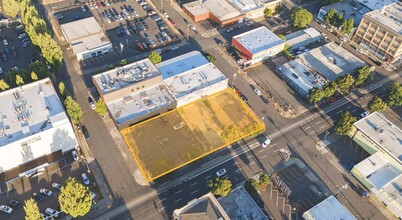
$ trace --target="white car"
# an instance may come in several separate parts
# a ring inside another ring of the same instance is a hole
[[[4,38],[3,42],[6,47],[8,45],[8,41],[5,39]]]
[[[96,196],[96,194],[94,192],[90,191],[89,192],[91,196],[91,197],[93,201]]]
[[[41,188],[40,191],[40,193],[47,196],[51,196],[52,195],[52,191],[49,190],[45,188]]]
[[[174,50],[180,49],[179,48],[179,46],[175,45],[171,47],[172,52]]]
[[[10,207],[4,205],[0,205],[0,211],[10,214],[12,213],[13,209]]]
[[[261,96],[263,94],[256,88],[255,87],[254,92],[259,96]]]
[[[227,173],[225,169],[222,169],[218,171],[217,170],[216,174],[219,178],[220,177],[226,174]]]
[[[79,156],[76,150],[73,150],[72,153],[71,153],[74,160],[74,161],[78,161],[79,160]]]
[[[1,66],[0,68],[0,74],[4,73],[3,72],[3,70]]]
[[[265,148],[271,143],[271,141],[267,136],[267,139],[262,143],[262,147]]]
[[[58,183],[53,183],[52,186],[53,188],[58,190],[61,191],[62,187],[62,185]]]
[[[162,14],[167,18],[169,18],[169,15],[165,12]]]
[[[87,173],[82,173],[81,177],[82,175],[82,179],[85,185],[89,185],[90,183],[90,181],[86,174]]]
[[[364,50],[363,50],[360,48],[355,49],[358,50],[356,51],[362,54],[364,54]]]
[[[45,213],[53,217],[58,217],[59,212],[51,208],[47,208],[45,211]]]
[[[86,10],[87,9],[83,6],[81,6],[81,9],[84,13]]]
[[[191,25],[190,28],[194,31],[196,31],[197,30],[195,26]]]

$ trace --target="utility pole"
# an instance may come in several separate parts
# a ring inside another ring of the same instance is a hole
[[[234,73],[233,75],[233,79],[231,87],[235,86],[234,85],[237,74],[238,73]]]

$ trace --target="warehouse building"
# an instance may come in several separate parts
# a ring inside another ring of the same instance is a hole
[[[46,78],[12,89],[7,90],[0,93],[0,102],[2,106],[0,113],[0,183],[4,183],[23,176],[29,176],[46,167],[63,159],[65,153],[75,149],[78,145],[72,126],[65,112],[62,104],[49,78]]]
[[[112,44],[108,38],[104,33],[100,26],[97,22],[93,16],[88,18],[82,19],[64,24],[60,25],[63,34],[65,39],[69,44],[72,50],[76,56],[79,61],[91,58],[102,55],[108,53],[113,52]]]
[[[183,10],[193,21],[197,22],[209,19],[221,26],[226,26],[234,24],[243,22],[245,15],[239,11],[225,0],[205,0],[201,1],[194,1],[183,5]]]
[[[92,77],[95,86],[102,99],[106,105],[112,118],[120,130],[138,122],[175,108],[176,108],[176,101],[168,89],[164,84],[162,80],[162,75],[150,61],[148,58],[143,60],[101,73]]]
[[[273,11],[275,11],[276,7],[282,4],[282,0],[228,0],[229,2],[245,14],[245,16],[249,19],[254,19],[263,18],[264,16],[264,11],[265,9],[269,9]]]
[[[322,37],[321,33],[316,30],[315,28],[312,27],[292,33],[285,36],[286,40],[286,44],[290,46],[292,49],[296,49],[300,47],[304,47],[315,42],[319,41]]]
[[[339,200],[332,195],[331,196],[327,198],[309,210],[302,214],[303,219],[308,220],[321,220],[325,219],[340,220],[356,220],[356,219],[349,210],[340,203]]]
[[[284,46],[285,42],[272,32],[267,28],[267,27],[263,26],[238,35],[237,35],[232,38],[232,45],[241,55],[245,61],[244,65],[248,66],[263,62],[265,60],[283,51]]]
[[[210,62],[198,51],[192,51],[157,64],[156,67],[161,73],[165,85],[174,96],[177,103],[177,107],[193,102],[203,97],[216,93],[225,89],[228,87],[228,79],[214,64]]]

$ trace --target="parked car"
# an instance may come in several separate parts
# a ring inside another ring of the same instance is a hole
[[[3,42],[6,47],[8,45],[8,41],[5,39],[4,38]]]
[[[18,209],[22,207],[21,203],[16,200],[10,200],[9,202],[9,206],[10,205]]]
[[[81,129],[83,133],[85,138],[87,139],[85,140],[89,140],[90,138],[89,132],[88,131],[84,125],[80,127],[82,128]]]
[[[33,193],[33,197],[36,202],[38,202],[42,201],[45,197],[41,194],[37,193]]]
[[[364,50],[360,48],[357,48],[356,51],[362,54],[364,54]]]
[[[53,183],[52,186],[53,188],[59,191],[61,191],[62,187],[62,185],[58,183]]]
[[[217,170],[216,174],[219,178],[220,177],[226,174],[226,172],[227,174],[226,169],[222,169],[218,171]]]
[[[90,181],[86,174],[87,173],[83,173],[81,174],[82,178],[82,179],[85,185],[89,185],[90,183]]]
[[[4,73],[3,72],[3,70],[1,66],[0,68],[0,74]]]
[[[262,143],[262,147],[265,148],[271,143],[271,141],[267,136],[267,139]]]
[[[52,191],[49,190],[45,188],[41,188],[40,191],[40,193],[47,196],[51,196],[53,194]]]
[[[47,208],[45,211],[45,213],[52,217],[58,217],[59,212],[51,208]]]
[[[359,117],[359,119],[361,119],[367,117],[370,113],[367,111],[363,112],[362,112]]]
[[[88,97],[88,101],[91,108],[94,110],[96,109],[96,106],[92,98],[93,97]]]
[[[259,96],[261,96],[263,94],[256,88],[255,87],[254,92]]]
[[[81,9],[84,13],[86,10],[87,9],[83,6],[81,6]]]
[[[12,208],[4,205],[0,205],[0,211],[7,213],[7,214],[11,214],[13,210]]]
[[[168,19],[170,23],[174,26],[176,25],[176,24],[172,18],[171,20],[170,16]]]
[[[26,37],[28,35],[25,33],[23,33],[19,35],[18,38],[18,39],[22,39]]]
[[[74,160],[74,161],[78,161],[79,160],[79,156],[76,150],[73,150],[72,152],[72,156]]]

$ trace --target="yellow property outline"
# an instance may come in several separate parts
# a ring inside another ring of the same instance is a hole
[[[221,91],[217,93],[201,98],[194,102],[189,103],[185,105],[168,112],[159,115],[129,127],[122,130],[121,133],[125,141],[128,146],[130,151],[142,174],[146,181],[150,182],[158,178],[182,167],[203,157],[232,144],[251,135],[261,131],[265,130],[265,124],[260,121],[260,120],[248,105],[242,100],[241,100],[231,87]],[[154,120],[177,111],[190,105],[194,105],[194,103],[202,102],[203,100],[210,99],[216,96],[223,94],[224,93],[230,93],[234,99],[236,99],[242,105],[243,109],[249,110],[250,115],[257,123],[259,125],[257,129],[230,143],[226,143],[223,145],[214,149],[207,153],[201,155],[176,167],[164,172],[163,173],[149,179],[144,169],[140,160],[134,152],[134,148],[129,144],[128,137],[124,134],[129,134],[131,130],[152,120]]]

